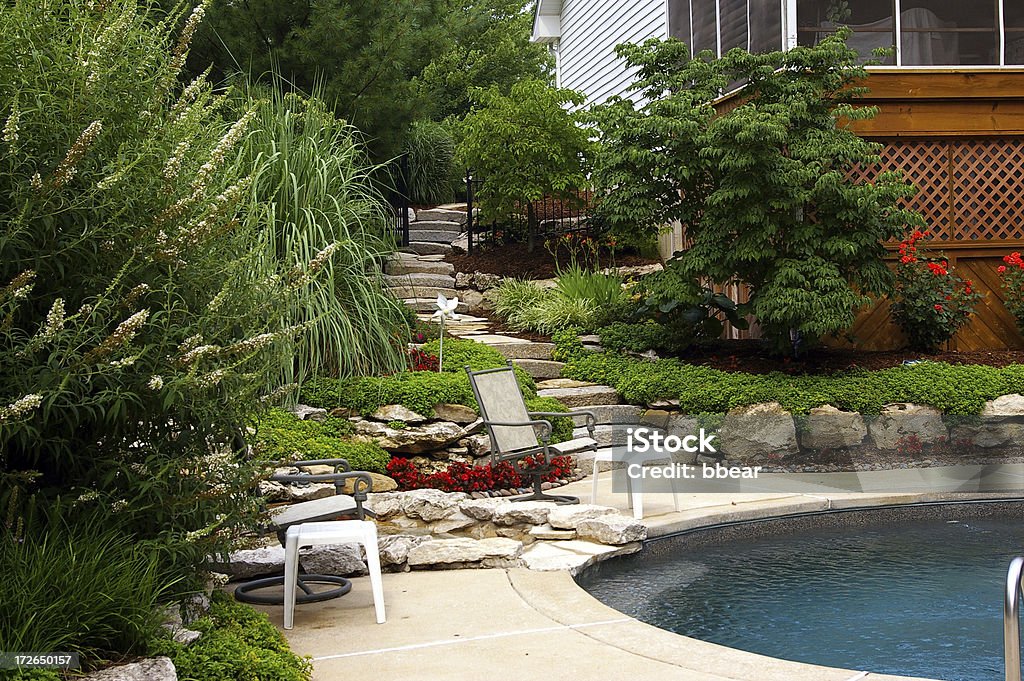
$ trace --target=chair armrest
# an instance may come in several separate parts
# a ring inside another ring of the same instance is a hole
[[[331,459],[305,460],[292,462],[288,465],[299,467],[318,465],[331,465],[335,466],[336,471],[341,471],[348,472],[353,470],[347,460],[342,458],[335,458]]]
[[[594,431],[597,427],[597,418],[591,411],[580,409],[582,410],[573,410],[570,412],[530,412],[529,416],[546,416],[556,418],[562,417],[571,419],[574,416],[587,416],[587,432],[592,438],[594,435]]]
[[[358,517],[364,519],[364,511],[362,505],[367,499],[367,493],[372,492],[372,479],[368,473],[359,471],[347,471],[334,473],[318,474],[276,474],[270,477],[271,481],[284,483],[295,482],[334,482],[336,489],[336,494],[342,494],[345,480],[350,479],[354,480],[352,497],[356,502]],[[310,462],[302,462],[308,465],[315,465]],[[331,465],[324,463],[318,465]]]
[[[520,426],[529,426],[540,427],[539,439],[545,443],[550,439],[553,428],[550,421],[542,419],[533,419],[528,421],[514,422],[483,421],[484,425],[488,427],[499,426],[515,427]]]

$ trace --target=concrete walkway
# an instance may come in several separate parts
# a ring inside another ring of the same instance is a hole
[[[295,629],[284,632],[296,653],[312,656],[317,681],[330,681],[355,678],[424,680],[537,680],[564,679],[716,681],[893,681],[899,677],[813,666],[765,657],[684,637],[641,623],[603,605],[577,586],[567,572],[538,572],[519,568],[507,570],[459,570],[384,574],[387,623],[375,625],[368,578],[356,578],[352,592],[343,598],[297,608]],[[855,494],[811,495],[766,493],[735,495],[701,494],[681,495],[681,511],[673,512],[671,494],[651,495],[645,509],[652,536],[729,520],[761,518],[812,511],[926,501],[1008,497],[1012,495],[916,494],[884,495]],[[609,475],[602,475],[599,501],[626,510],[625,494],[611,494]],[[561,489],[589,498],[589,479]],[[281,607],[261,607],[276,625],[281,626]]]

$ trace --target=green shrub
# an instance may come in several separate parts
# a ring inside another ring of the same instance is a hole
[[[145,653],[145,646],[161,623],[154,607],[169,586],[160,573],[160,557],[150,544],[140,542],[117,526],[117,516],[111,517],[109,511],[88,517],[79,516],[73,524],[62,520],[68,509],[57,505],[18,530],[0,532],[0,600],[3,604],[3,615],[0,619],[0,640],[7,651],[66,651],[79,653],[85,663],[114,656]]]
[[[408,159],[408,173],[406,184],[409,199],[415,204],[432,205],[446,203],[452,200],[454,193],[453,179],[456,175],[454,168],[455,144],[451,133],[442,123],[426,120],[413,122],[402,148]]]
[[[795,414],[805,414],[814,407],[830,404],[838,408],[868,414],[878,414],[884,405],[896,402],[911,402],[930,405],[952,415],[978,415],[986,402],[1004,394],[1020,393],[1024,388],[1024,365],[1013,365],[1003,368],[973,365],[954,365],[930,362],[875,371],[858,371],[826,375],[752,374],[741,372],[729,372],[687,364],[675,359],[651,361],[609,353],[573,352],[571,346],[564,356],[567,363],[562,376],[611,385],[630,403],[649,403],[659,399],[679,399],[682,411],[690,413],[721,413],[738,406],[775,401]]]
[[[619,322],[597,329],[601,344],[606,350],[640,353],[660,347],[666,331],[662,325],[650,320],[639,323],[631,323]]]
[[[625,298],[621,279],[615,276],[585,271],[578,267],[573,267],[559,275],[555,289],[544,289],[532,282],[506,278],[498,287],[496,299],[496,312],[514,328],[549,334],[571,327],[578,327],[585,331],[593,330],[622,312],[622,303]]]
[[[309,660],[293,653],[283,635],[269,620],[267,616],[246,605],[235,602],[226,594],[214,592],[210,610],[206,616],[190,624],[190,628],[204,634],[198,641],[186,647],[163,637],[154,643],[152,653],[169,656],[174,661],[179,681],[307,681],[311,677],[312,667]]]
[[[568,408],[556,399],[549,397],[535,397],[526,399],[527,410],[531,412],[569,412]],[[572,418],[551,418],[552,428],[551,442],[556,443],[571,440],[574,424]]]
[[[342,439],[353,432],[353,427],[347,420],[329,417],[325,421],[301,420],[289,412],[274,409],[261,419],[258,426],[254,447],[258,456],[262,459],[270,461],[285,461],[345,458],[354,470],[359,470],[383,473],[390,458],[387,452],[374,443]]]

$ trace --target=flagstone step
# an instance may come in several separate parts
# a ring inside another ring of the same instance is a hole
[[[503,343],[497,342],[489,345],[508,359],[530,359],[551,360],[554,347],[554,343],[533,342],[525,341],[527,342]],[[518,341],[523,339],[515,339]]]
[[[449,245],[458,238],[460,232],[450,231],[428,230],[414,230],[410,229],[410,241],[420,242],[441,243]]]
[[[438,261],[422,260],[417,257],[396,257],[388,260],[385,266],[386,275],[397,276],[412,274],[427,274],[445,276],[451,276],[454,272],[454,266],[448,262]]]
[[[550,360],[543,360],[524,358],[513,359],[513,363],[522,368],[535,379],[547,379],[556,378],[561,375],[561,370],[565,365],[564,363]]]
[[[452,210],[439,207],[437,208],[427,209],[421,210],[416,212],[416,222],[433,221],[450,221],[462,224],[466,224],[467,214],[465,210]]]
[[[422,220],[418,219],[416,222],[410,223],[410,233],[417,233],[425,231],[437,231],[461,233],[463,230],[463,222],[443,220]]]
[[[641,416],[644,410],[638,406],[626,404],[607,404],[603,405],[590,405],[584,409],[591,411],[594,415],[597,425],[620,424],[639,424]],[[573,416],[574,424],[578,426],[585,426],[587,419],[586,415]]]
[[[415,297],[402,299],[402,302],[417,312],[432,313],[437,310],[436,301],[436,295],[431,298]],[[455,311],[460,314],[468,311],[468,307],[464,302],[460,300]]]
[[[438,287],[451,289],[455,289],[455,279],[451,276],[417,272],[399,275],[385,275],[383,278],[385,284],[390,287]]]
[[[591,385],[579,387],[539,389],[538,395],[544,397],[554,397],[570,408],[577,407],[586,407],[592,405],[598,405],[617,404],[621,402],[621,398],[612,387],[601,385]]]
[[[458,291],[451,288],[424,286],[390,286],[390,291],[395,297],[403,299],[413,298],[420,299],[430,299],[435,301],[439,295],[443,296],[449,300],[458,296]],[[459,305],[463,305],[462,300]]]
[[[628,435],[627,430],[628,426],[623,424],[611,425],[596,425],[594,435],[591,437],[587,428],[575,428],[573,431],[573,438],[593,437],[596,441],[599,447],[623,446],[627,444]]]
[[[420,241],[412,241],[401,250],[422,255],[446,254],[452,252],[452,246],[448,243],[440,243],[425,241]]]

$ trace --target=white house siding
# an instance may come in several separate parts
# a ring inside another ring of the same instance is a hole
[[[561,35],[558,58],[559,86],[581,91],[586,95],[588,104],[600,103],[615,95],[632,98],[635,102],[640,98],[628,89],[633,82],[633,74],[616,55],[614,49],[620,43],[639,43],[651,37],[667,38],[666,0],[562,0]]]

